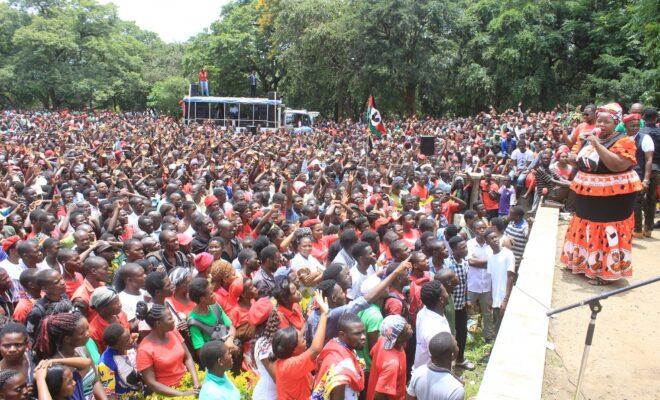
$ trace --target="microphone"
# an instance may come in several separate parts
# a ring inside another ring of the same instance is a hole
[[[598,137],[601,135],[602,131],[600,128],[594,128],[594,129],[588,132],[584,132],[579,135],[580,139],[585,141],[588,134],[592,134],[597,137]]]

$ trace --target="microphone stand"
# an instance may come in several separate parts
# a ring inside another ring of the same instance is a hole
[[[614,295],[618,294],[643,286],[660,281],[660,274],[658,276],[623,287],[594,296],[566,306],[554,309],[546,313],[548,317],[571,309],[586,305],[590,307],[591,311],[591,315],[585,340],[585,345],[581,361],[577,383],[573,399],[577,400],[586,367],[589,352],[593,338],[596,324],[596,320],[598,313],[603,310],[600,301]]]

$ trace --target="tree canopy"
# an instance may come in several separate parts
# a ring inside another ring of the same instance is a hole
[[[329,117],[356,117],[362,112],[366,98],[372,93],[384,115],[431,114],[470,114],[492,105],[498,108],[514,106],[521,100],[528,107],[548,109],[558,104],[616,100],[626,104],[637,101],[658,105],[660,98],[660,48],[660,4],[654,0],[472,0],[372,0],[365,2],[330,0],[235,0],[226,5],[212,26],[183,44],[166,44],[155,35],[117,17],[116,6],[88,0],[19,0],[0,4],[0,100],[7,106],[78,107],[107,107],[124,110],[151,107],[176,113],[172,100],[185,95],[184,81],[195,81],[198,69],[208,69],[211,94],[237,96],[249,94],[248,74],[254,70],[258,77],[258,96],[265,96],[268,91],[282,91],[286,105],[318,110]]]

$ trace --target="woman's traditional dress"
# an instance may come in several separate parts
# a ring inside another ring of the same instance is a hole
[[[571,184],[571,188],[576,194],[576,211],[569,226],[560,260],[576,274],[583,273],[589,278],[610,281],[632,276],[631,258],[632,234],[634,225],[633,206],[637,192],[641,189],[641,182],[633,168],[636,163],[636,149],[634,141],[627,136],[614,132],[615,136],[602,143],[605,148],[631,162],[630,168],[622,172],[614,172],[608,169],[599,158],[598,154],[591,144],[578,142],[574,148],[578,168],[578,172]]]

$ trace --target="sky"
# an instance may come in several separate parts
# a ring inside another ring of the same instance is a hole
[[[140,28],[157,33],[165,42],[183,42],[200,32],[218,18],[221,8],[230,0],[98,0],[102,3],[113,3],[117,5],[119,17],[125,20],[134,21]]]

